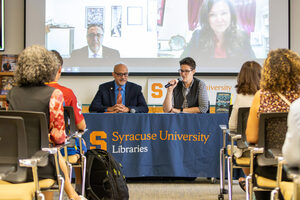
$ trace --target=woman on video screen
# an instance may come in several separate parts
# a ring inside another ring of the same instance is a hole
[[[247,33],[239,29],[237,25],[237,16],[234,8],[230,0],[205,0],[201,8],[200,15],[200,23],[201,29],[195,30],[190,41],[187,46],[182,55],[182,57],[190,56],[196,58],[235,58],[237,57],[254,58],[255,56],[250,44],[250,39]]]

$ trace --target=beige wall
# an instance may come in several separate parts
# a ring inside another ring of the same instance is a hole
[[[9,54],[18,54],[23,50],[24,46],[24,0],[6,0],[5,3],[5,51],[2,53]],[[12,11],[10,12],[7,11]]]
[[[298,0],[291,0],[290,12],[291,12],[290,28],[291,34],[291,49],[299,53],[300,55],[300,26],[299,21],[300,15],[299,11],[300,5],[300,1]]]
[[[2,53],[9,54],[17,54],[21,52],[24,46],[24,0],[6,0],[5,9],[6,7],[5,20],[5,32],[6,44],[5,48],[6,50]],[[69,87],[73,89],[78,98],[81,103],[85,104],[89,104],[93,98],[98,88],[98,85],[104,82],[111,80],[113,78],[106,76],[65,76],[61,78],[60,83]],[[290,21],[291,29],[291,49],[300,53],[300,26],[298,21],[297,21],[300,17],[300,13],[297,11],[300,7],[300,0],[291,0],[291,23]],[[143,87],[143,92],[147,100],[147,81],[149,77],[143,76],[139,76],[137,77],[130,77],[129,80],[135,82]]]

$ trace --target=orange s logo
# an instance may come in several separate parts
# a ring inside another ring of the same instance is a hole
[[[90,135],[90,141],[91,145],[96,145],[94,146],[90,146],[90,149],[95,149],[97,144],[101,146],[100,148],[104,150],[107,150],[107,144],[105,140],[103,139],[107,139],[107,134],[103,131],[93,131]],[[97,140],[97,136],[101,138],[101,140]]]
[[[151,87],[152,91],[151,97],[152,96],[154,98],[161,98],[163,96],[163,92],[161,88],[163,88],[163,85],[160,83],[153,83]]]

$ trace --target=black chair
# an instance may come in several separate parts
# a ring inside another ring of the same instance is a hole
[[[236,168],[240,168],[249,167],[250,161],[250,157],[243,156],[239,157],[237,157],[234,153],[234,145],[236,141],[236,147],[242,151],[248,148],[246,144],[246,133],[245,135],[246,130],[249,113],[250,107],[242,107],[238,109],[237,128],[237,132],[235,133],[229,133],[229,136],[231,140],[231,144],[230,145],[228,149],[227,147],[227,163],[228,183],[228,189],[229,199],[232,199],[232,189],[233,169]]]
[[[249,157],[239,157],[239,158],[234,155],[234,145],[236,141],[237,148],[242,150],[247,148],[246,142],[246,138],[245,134],[247,123],[249,112],[250,107],[243,107],[238,109],[237,128],[237,132],[229,132],[229,129],[227,129],[226,125],[219,125],[223,132],[223,147],[220,151],[220,177],[222,177],[220,184],[221,193],[219,195],[219,199],[224,199],[223,194],[229,194],[229,199],[232,199],[232,180],[233,168],[238,168],[249,167],[250,159]],[[228,185],[228,192],[225,188],[225,159],[227,159],[227,165]],[[228,135],[230,139],[231,143],[230,145],[226,146],[226,135]]]
[[[86,166],[86,158],[83,151],[82,144],[82,135],[83,135],[85,131],[77,131],[75,120],[75,116],[74,112],[73,107],[69,106],[65,106],[64,109],[65,122],[66,132],[67,135],[70,139],[70,143],[65,146],[64,149],[65,159],[67,163],[69,169],[70,177],[72,177],[72,168],[81,168],[82,176],[82,187],[81,194],[83,197],[85,192]],[[73,155],[69,156],[68,153],[67,148],[69,147],[74,148],[75,146],[75,138],[78,138],[79,142],[79,147],[80,153],[78,154]]]
[[[271,150],[272,155],[278,160],[277,174],[276,181],[276,186],[272,191],[271,196],[271,200],[278,200],[279,198],[279,192],[282,194],[283,198],[288,200],[291,199],[299,199],[300,197],[300,172],[299,167],[291,166],[289,166],[282,156],[282,153],[278,151],[272,152]],[[285,170],[290,181],[282,181],[282,171]]]
[[[20,167],[19,163],[19,159],[24,159],[28,158],[27,147],[27,142],[24,123],[23,118],[19,117],[4,116],[0,116],[0,175],[0,179],[10,182],[16,183],[25,182],[26,178],[27,169]]]
[[[41,156],[36,155],[31,158],[29,158],[27,150],[27,134],[26,136],[24,121],[22,117],[6,116],[0,116],[0,180],[5,181],[0,186],[0,199],[16,198],[19,199],[31,199],[35,194],[37,198],[43,199],[44,197],[40,190],[37,177],[37,166],[40,166],[40,163],[44,164],[44,159],[40,153]],[[31,167],[34,181],[33,182],[25,183],[27,176],[27,169],[24,167]]]
[[[58,161],[58,148],[49,148],[48,132],[48,124],[47,119],[45,113],[40,112],[22,111],[0,111],[0,116],[15,116],[22,117],[24,120],[26,133],[27,137],[26,136],[27,142],[27,148],[28,156],[31,157],[41,156],[44,157],[49,154],[53,154],[55,161],[55,168],[57,176],[57,180],[52,182],[52,181],[46,183],[40,186],[42,191],[59,191],[59,199],[63,199],[64,179],[60,174],[59,166]],[[39,164],[39,166],[46,166],[49,160],[41,160],[42,163]],[[41,152],[41,150],[47,153],[46,155]],[[32,177],[36,176],[34,173]]]
[[[262,167],[269,166],[277,166],[278,162],[274,157],[271,152],[276,152],[281,151],[284,142],[287,129],[287,117],[288,113],[284,112],[285,113],[261,113],[259,120],[259,134],[258,145],[250,147],[250,173],[246,180],[246,191],[247,199],[253,199],[253,191],[270,191],[274,189],[277,185],[275,180],[268,179],[257,174],[254,168],[254,158],[257,162],[257,165]]]

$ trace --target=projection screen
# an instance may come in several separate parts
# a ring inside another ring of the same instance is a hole
[[[25,46],[40,44],[50,50],[55,49],[63,56],[64,60],[63,72],[78,74],[91,73],[104,73],[112,71],[112,66],[117,63],[126,63],[130,68],[130,72],[145,74],[155,74],[176,73],[179,68],[179,60],[188,56],[194,58],[197,64],[196,72],[216,74],[230,74],[239,72],[241,65],[248,60],[255,60],[262,63],[270,50],[278,48],[289,48],[289,1],[275,0],[145,0],[26,0]]]

